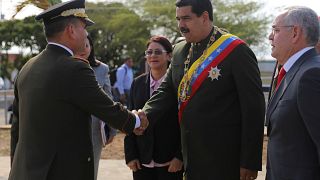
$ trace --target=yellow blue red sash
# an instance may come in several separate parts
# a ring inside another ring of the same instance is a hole
[[[206,54],[204,58],[200,58],[195,61],[187,72],[182,79],[179,85],[178,92],[179,114],[179,123],[182,119],[182,114],[185,108],[189,102],[203,82],[208,76],[208,74],[211,68],[215,67],[225,59],[232,51],[236,47],[240,44],[245,43],[241,39],[231,34],[224,34],[209,47]],[[182,93],[186,93],[186,98],[183,102],[180,97]],[[184,83],[190,81],[188,88],[184,89]]]

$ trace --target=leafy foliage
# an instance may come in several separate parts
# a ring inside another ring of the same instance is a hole
[[[91,19],[96,22],[94,26],[88,27],[88,31],[94,41],[95,53],[98,59],[111,65],[121,65],[123,57],[130,56],[137,62],[142,59],[147,39],[153,34],[161,34],[166,36],[173,42],[181,36],[175,18],[175,0],[127,0],[126,4],[118,3],[86,3],[87,13]],[[213,5],[214,25],[225,28],[230,32],[245,40],[249,45],[256,46],[262,46],[266,39],[267,29],[271,17],[258,13],[263,6],[262,3],[253,2],[242,0],[213,0]],[[46,45],[46,41],[43,32],[42,24],[34,20],[34,17],[28,17],[22,20],[12,20],[0,22],[0,46],[2,50],[8,50],[15,45],[24,48],[30,48],[31,54],[36,53],[44,49]],[[24,0],[21,5],[33,4],[41,8],[46,9],[49,5],[61,2],[61,0]],[[3,57],[1,61],[6,60]]]
[[[150,34],[149,30],[147,28],[146,22],[141,19],[135,12],[124,5],[120,3],[108,3],[110,4],[100,3],[96,4],[88,3],[87,6],[87,12],[89,16],[96,24],[93,26],[88,28],[88,32],[92,37],[94,41],[95,52],[98,59],[113,65],[118,65],[122,64],[122,59],[127,56],[131,56],[135,60],[139,60],[144,52],[146,40],[149,38]]]
[[[246,2],[239,0],[214,0],[214,5],[218,8],[214,8],[214,23],[216,26],[224,28],[243,39],[250,45],[256,46],[260,44],[266,37],[267,31],[267,27],[271,19],[265,15],[257,13],[262,6],[263,8],[263,3],[251,2]]]
[[[42,25],[41,23],[35,21],[33,16],[26,18],[22,20],[18,20],[14,19],[0,22],[0,49],[3,50],[1,55],[2,75],[8,77],[11,71],[14,67],[19,68],[24,64],[25,60],[23,54],[19,55],[17,60],[13,63],[8,61],[8,56],[7,52],[11,47],[16,46],[22,49],[30,49],[31,55],[40,51],[45,48],[46,44],[45,38],[43,34]]]
[[[22,20],[16,20],[16,19],[0,22],[0,35],[1,49],[8,50],[13,46],[18,46],[22,48],[28,48],[32,51],[30,52],[32,53],[40,51],[45,48],[46,44],[46,41],[44,35],[43,36],[42,24],[34,20],[34,16],[31,16],[26,18]]]
[[[212,3],[213,5],[214,25],[227,29],[229,32],[238,36],[244,40],[250,45],[259,45],[266,37],[266,28],[270,21],[270,19],[266,15],[257,13],[264,5],[263,3],[253,2],[241,0],[213,0]],[[175,0],[132,0],[131,7],[138,10],[143,15],[141,15],[143,19],[149,22],[149,30],[157,30],[162,27],[163,34],[172,39],[173,43],[180,35],[175,19]]]
[[[174,42],[180,35],[180,32],[177,26],[177,24],[175,19],[176,11],[175,4],[175,0],[133,0],[128,2],[130,2],[130,7],[134,9],[139,12],[140,12],[141,16],[142,19],[148,22],[149,27],[148,28],[149,30],[154,32],[154,34],[160,33],[166,36]]]

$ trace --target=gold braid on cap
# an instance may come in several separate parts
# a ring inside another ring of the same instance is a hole
[[[69,16],[73,16],[83,18],[88,18],[88,16],[85,12],[85,9],[83,8],[79,8],[75,9],[71,9],[64,11],[59,15],[65,17]]]

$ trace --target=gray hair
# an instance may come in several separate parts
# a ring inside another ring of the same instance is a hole
[[[302,27],[304,35],[306,36],[306,40],[308,44],[312,46],[316,45],[319,39],[319,33],[320,35],[319,28],[319,23],[318,16],[315,11],[307,7],[301,6],[293,6],[285,9],[286,11],[286,15],[284,19],[284,22],[291,25],[298,25]]]

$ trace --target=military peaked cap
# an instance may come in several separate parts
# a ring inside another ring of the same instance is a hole
[[[73,1],[69,1],[62,3],[57,4],[50,7],[35,17],[35,19],[39,21],[42,19],[45,25],[55,22],[56,22],[65,18],[72,17],[76,17],[84,20],[87,26],[93,25],[94,23],[93,21],[89,19],[87,14],[85,12],[85,0],[71,0]]]

